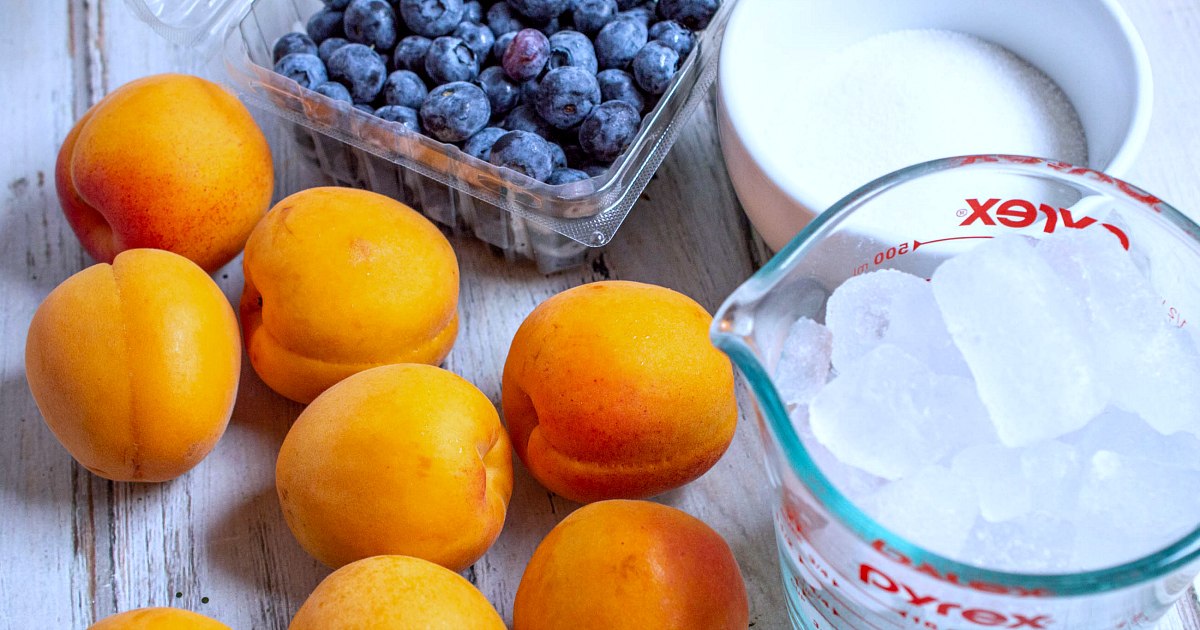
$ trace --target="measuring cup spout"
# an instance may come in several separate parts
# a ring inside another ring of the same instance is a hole
[[[746,373],[756,368],[761,370],[767,358],[758,352],[753,336],[755,325],[755,304],[745,304],[736,293],[722,305],[717,314],[710,329],[710,337],[716,347],[728,355],[737,367]]]

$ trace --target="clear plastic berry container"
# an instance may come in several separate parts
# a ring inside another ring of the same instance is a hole
[[[307,18],[323,6],[320,0],[126,0],[135,13],[169,41],[201,50],[222,66],[229,85],[246,103],[270,113],[295,141],[301,156],[341,185],[368,189],[397,199],[417,209],[455,234],[470,234],[502,250],[507,259],[532,259],[544,274],[585,264],[592,249],[608,244],[670,149],[691,112],[702,102],[715,77],[721,40],[730,13],[739,0],[725,0],[707,29],[697,35],[697,44],[654,109],[645,115],[638,137],[604,175],[580,182],[552,186],[476,159],[449,145],[356,110],[347,108],[272,71],[271,52],[275,39],[290,31],[303,31]]]

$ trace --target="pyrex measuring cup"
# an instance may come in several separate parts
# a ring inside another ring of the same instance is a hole
[[[927,551],[887,531],[837,491],[805,451],[771,380],[789,326],[801,316],[824,322],[824,305],[830,293],[849,277],[880,269],[896,269],[928,278],[940,262],[995,235],[1016,232],[1033,237],[1097,224],[1119,236],[1164,300],[1164,316],[1195,336],[1197,327],[1187,319],[1200,317],[1200,228],[1155,196],[1102,173],[1035,158],[993,155],[945,159],[908,168],[866,185],[819,216],[720,307],[711,332],[716,345],[729,354],[750,384],[772,484],[776,487],[775,526],[790,617],[797,630],[1006,627],[1031,629],[1112,630],[1149,626],[1177,600],[1200,570],[1200,528],[1153,554],[1102,570],[1060,575],[1013,574],[965,565]]]

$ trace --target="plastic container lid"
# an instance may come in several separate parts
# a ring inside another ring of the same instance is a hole
[[[126,0],[127,4],[139,18],[151,26],[154,30],[168,41],[197,50],[208,56],[215,52],[225,38],[227,31],[247,13],[254,0]]]

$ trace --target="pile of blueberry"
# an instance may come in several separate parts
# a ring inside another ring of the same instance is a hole
[[[307,33],[286,33],[274,46],[275,71],[326,96],[458,147],[469,154],[553,185],[599,176],[627,148],[639,131],[641,116],[653,107],[696,42],[695,31],[706,28],[721,0],[323,0],[326,6],[307,21]]]

